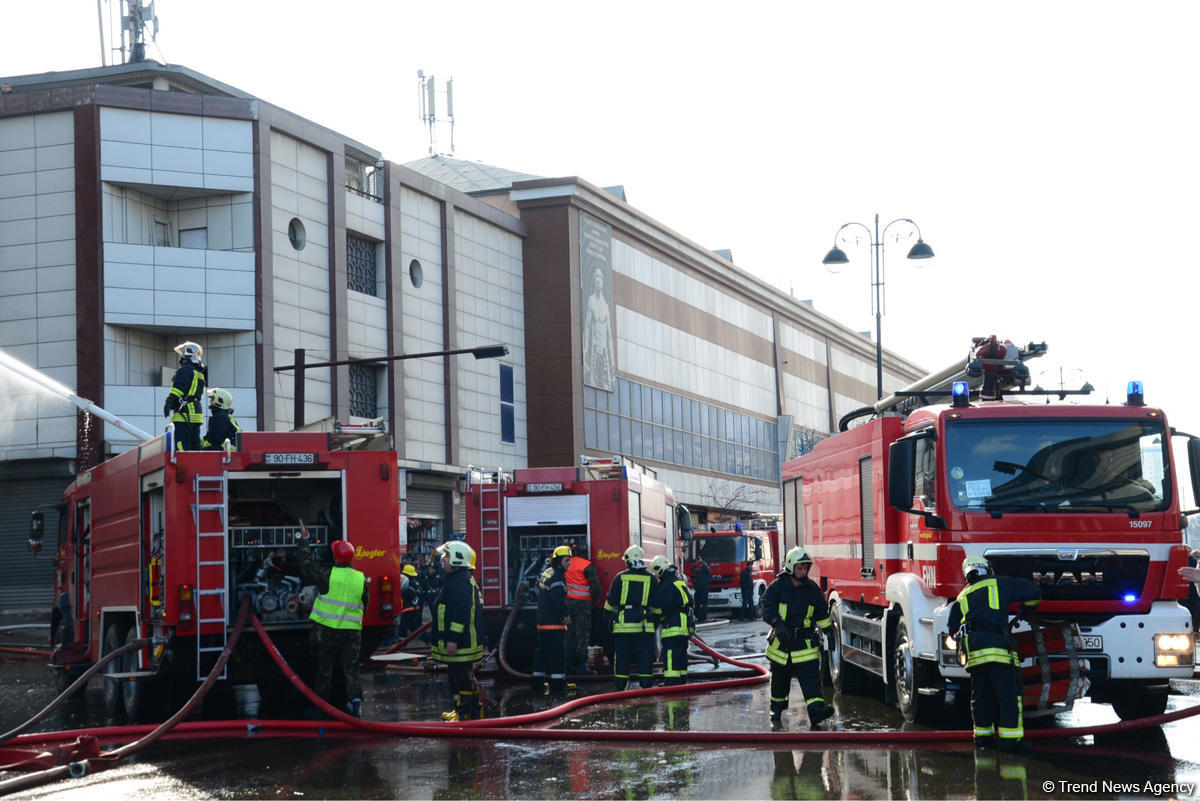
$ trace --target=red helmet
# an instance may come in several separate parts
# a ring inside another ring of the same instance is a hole
[[[349,565],[351,562],[355,553],[355,548],[349,541],[343,540],[339,540],[332,543],[331,548],[335,562],[340,565]]]

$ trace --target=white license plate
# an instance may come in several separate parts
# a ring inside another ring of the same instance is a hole
[[[1081,650],[1088,651],[1103,651],[1103,639],[1101,635],[1081,635]]]

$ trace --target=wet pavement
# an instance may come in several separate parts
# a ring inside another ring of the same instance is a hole
[[[1200,794],[1193,785],[1200,780],[1200,716],[1159,727],[1115,735],[1039,742],[1034,756],[1007,756],[958,745],[866,747],[691,745],[663,742],[645,744],[561,741],[481,741],[403,737],[170,741],[153,746],[117,768],[21,793],[30,798],[154,797],[159,798],[723,798],[1189,798]],[[557,726],[672,731],[770,731],[766,683],[745,688],[584,708],[569,714]],[[435,720],[446,703],[443,678],[420,670],[389,668],[364,675],[364,717],[383,720]],[[45,666],[10,655],[0,666],[0,726],[6,729],[31,716],[56,694]],[[825,727],[836,730],[924,730],[905,723],[897,710],[872,697],[833,696],[838,713]],[[525,682],[491,676],[482,682],[490,715],[515,715],[551,706],[547,699],[532,697]],[[732,655],[763,652],[765,626],[758,622],[707,626],[699,633],[714,647]],[[42,731],[119,723],[104,718],[97,681],[83,701],[37,725]],[[1072,712],[1029,726],[1077,726],[1117,721],[1109,706],[1080,703]],[[1200,704],[1200,682],[1180,682],[1168,711]],[[784,728],[808,730],[797,687]],[[38,630],[0,630],[0,646],[16,645],[25,637],[37,642]],[[582,693],[606,692],[612,684],[602,681],[580,686]],[[267,704],[258,711],[264,717],[273,712]],[[709,668],[693,665],[696,677]]]

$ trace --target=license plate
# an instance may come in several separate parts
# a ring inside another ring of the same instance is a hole
[[[1088,651],[1103,651],[1102,635],[1081,635],[1081,650]]]

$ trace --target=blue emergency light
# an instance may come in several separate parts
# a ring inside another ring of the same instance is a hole
[[[1123,601],[1128,604],[1134,604],[1137,600],[1137,596],[1133,593],[1126,593],[1123,597]]]
[[[1142,381],[1130,380],[1127,386],[1127,401],[1126,405],[1133,406],[1144,406],[1144,400],[1143,385]]]
[[[969,387],[967,381],[955,381],[952,386],[952,405],[955,407],[965,407],[969,405]]]

